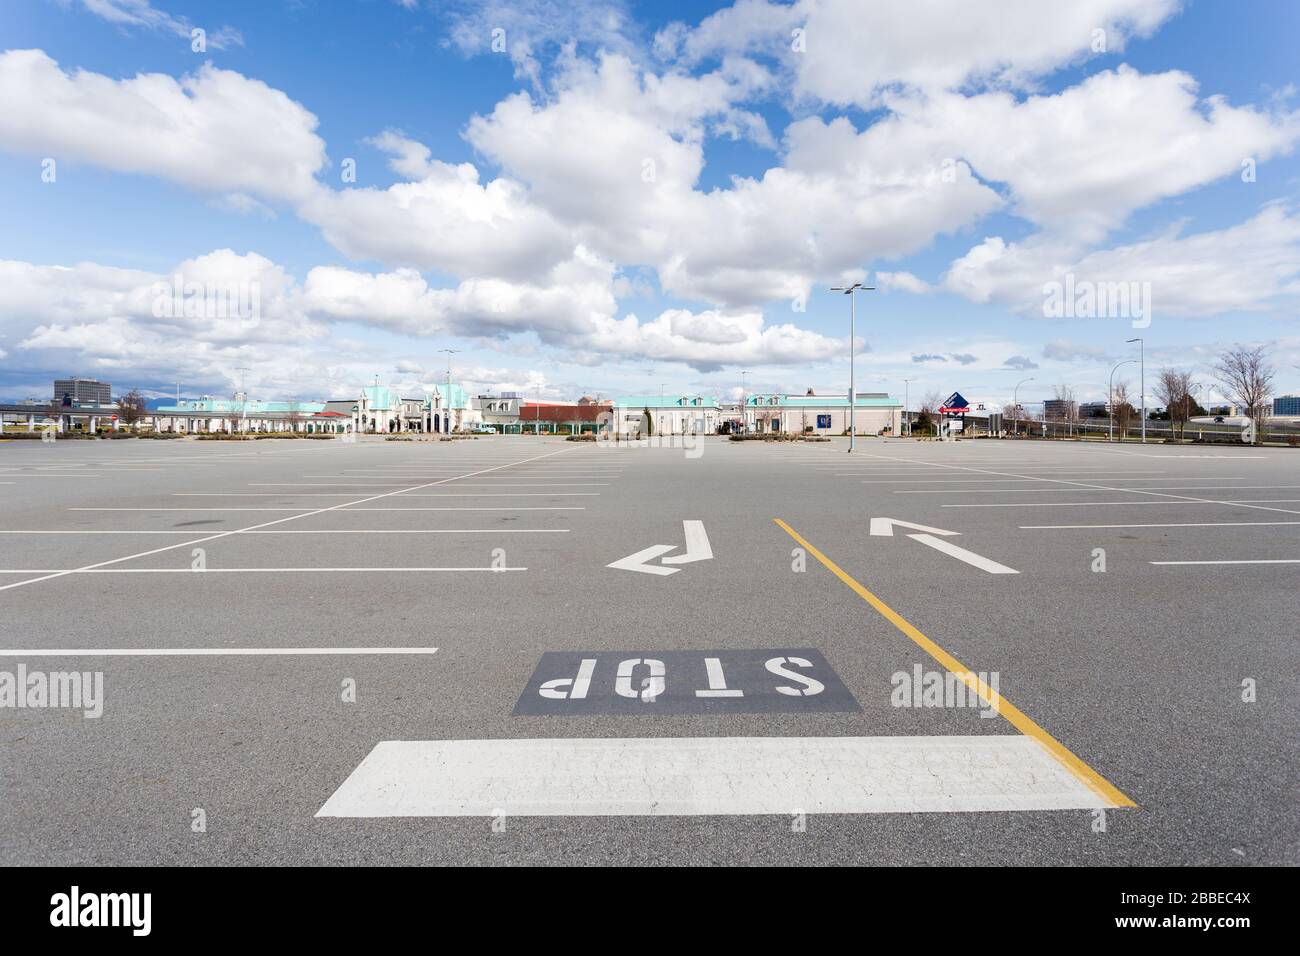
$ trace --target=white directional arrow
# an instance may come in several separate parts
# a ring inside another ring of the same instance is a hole
[[[713,553],[702,521],[694,520],[683,521],[686,544],[686,554],[662,558],[662,564],[683,564],[712,559]],[[606,567],[664,576],[676,573],[681,569],[674,567],[667,567],[649,563],[654,559],[676,549],[674,545],[654,545],[611,563]]]
[[[675,546],[655,545],[608,564],[607,567],[618,569],[661,575],[670,575],[678,572],[679,568],[666,568],[661,566],[644,563],[670,551],[675,550]]]
[[[923,525],[886,517],[873,517],[870,522],[870,536],[893,536],[893,527],[898,526],[912,529],[916,531],[943,536],[957,535],[961,533],[931,527]]]
[[[712,559],[713,555],[703,522],[698,520],[683,520],[687,554],[662,558],[664,564],[683,564]]]
[[[934,536],[953,536],[961,533],[926,526],[890,518],[879,517],[871,519],[870,534],[877,536],[893,536],[893,525],[915,529],[923,533],[908,534],[907,537],[991,574],[1019,574],[1016,570]]]

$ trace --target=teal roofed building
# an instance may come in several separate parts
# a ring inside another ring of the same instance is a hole
[[[244,398],[238,395],[231,399],[215,399],[209,396],[181,400],[173,404],[159,406],[152,411],[155,426],[160,430],[192,433],[215,432],[267,432],[290,431],[309,433],[344,433],[351,429],[351,418],[341,412],[327,408],[327,403],[318,401],[266,401]]]
[[[729,408],[728,428],[761,433],[804,433],[834,435],[848,434],[851,416],[847,394],[832,395],[767,393],[754,393],[746,396],[742,404],[732,404]],[[860,393],[855,396],[853,420],[857,435],[898,434],[901,424],[902,402],[886,393]]]
[[[717,432],[721,421],[721,408],[716,397],[711,395],[666,393],[662,395],[628,395],[615,397],[611,408],[612,426],[618,434],[645,434],[651,429],[658,435],[687,434],[711,434]],[[650,415],[650,421],[646,422],[647,411]]]
[[[459,430],[469,423],[471,404],[468,392],[456,383],[435,385],[429,393],[404,396],[391,387],[376,384],[362,389],[354,413],[354,423],[357,431],[370,434],[407,432],[424,433],[447,433]]]

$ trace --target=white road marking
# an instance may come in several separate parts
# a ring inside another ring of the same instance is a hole
[[[401,494],[400,498],[486,497],[555,497],[600,496],[600,493],[563,493],[459,493],[415,494],[409,493]],[[291,497],[354,497],[349,493],[173,493],[173,496],[230,497],[274,497],[278,498]],[[346,503],[343,507],[353,510],[365,510],[351,508]]]
[[[387,492],[303,513],[290,515],[249,527],[218,532],[188,541],[152,549],[148,551],[99,562],[76,569],[64,570],[48,573],[42,572],[42,576],[0,586],[0,592],[63,576],[67,574],[96,569],[168,551],[191,546],[222,538],[340,509],[352,505],[363,504],[399,494],[396,492]],[[512,464],[522,464],[565,453],[568,449],[561,450],[522,460]],[[402,490],[415,490],[440,484],[444,481],[437,481]],[[499,465],[478,473],[484,473],[511,465]]]
[[[55,576],[78,574],[147,574],[172,573],[192,575],[219,574],[301,573],[338,572],[518,572],[527,571],[527,567],[384,567],[309,567],[287,568],[216,568],[210,567],[200,570],[189,568],[98,568],[64,569],[0,569],[0,574],[41,574]]]
[[[1190,503],[1228,505],[1291,514],[1300,514],[1298,510],[1267,507],[1262,501],[1239,500],[1227,501],[1174,494],[1147,489],[1116,487],[1062,478],[1038,477],[1039,481],[1090,489],[1102,488],[1118,492],[1127,492],[1138,495],[1148,495],[1168,499],[1177,499],[1179,503]],[[1012,473],[945,463],[933,463],[937,467],[992,476],[1017,478],[1032,477],[1021,473]],[[893,462],[909,460],[890,456],[864,454],[869,458]],[[940,507],[999,507],[1008,505],[996,504],[981,504],[959,505],[944,505]],[[1025,503],[1010,506],[1025,506],[1048,507],[1061,506],[1056,503],[1037,504]],[[1079,503],[1064,503],[1068,506],[1093,505],[1105,505],[1110,503],[1083,502]]]
[[[1300,558],[1295,559],[1266,559],[1244,560],[1206,560],[1184,561],[1150,561],[1151,565],[1248,565],[1271,564],[1300,564]]]
[[[960,533],[886,517],[873,517],[870,521],[869,535],[874,536],[893,536],[893,526],[910,528],[916,531],[925,532],[942,536],[952,536]]]
[[[656,575],[665,576],[677,573],[681,569],[664,567],[645,563],[655,558],[674,550],[676,546],[654,545],[606,565],[610,568],[647,573]]]
[[[1022,529],[1044,529],[1048,530],[1071,529],[1120,529],[1143,528],[1196,527],[1228,527],[1251,526],[1283,526],[1300,525],[1299,521],[1267,521],[1265,522],[1204,522],[1170,523],[1116,524],[1043,525],[1035,526],[1018,526]]]
[[[686,547],[685,554],[662,558],[662,565],[678,565],[713,559],[713,554],[703,522],[698,520],[684,520],[683,525]],[[679,568],[655,565],[648,563],[655,558],[675,550],[676,546],[654,545],[608,564],[609,568],[666,576],[678,572]]]
[[[702,521],[696,520],[684,520],[683,523],[686,546],[686,553],[682,555],[676,555],[662,558],[662,563],[668,565],[677,565],[713,559],[713,552]]]
[[[347,508],[345,513],[360,512],[452,511],[566,511],[587,510],[581,506],[483,506],[479,507],[420,507],[398,508]],[[183,508],[88,507],[71,507],[68,511],[145,512],[264,512],[307,511],[313,509],[284,507],[252,508],[209,507]]]
[[[995,503],[986,502],[975,505],[940,505],[940,507],[1106,507],[1122,505],[1128,506],[1143,505],[1229,505],[1233,502],[1221,501],[1003,501]],[[1119,488],[1107,488],[1112,492],[1118,492]]]
[[[974,494],[1005,493],[1062,493],[1109,492],[1117,490],[1128,490],[1121,488],[1034,488],[1018,487],[1017,488],[989,489],[897,490],[891,492],[897,494]],[[1230,491],[1296,488],[1300,486],[1281,485],[1277,486],[1249,486],[1234,485],[1225,487],[1209,486],[1174,486],[1155,488],[1133,489],[1144,491],[1176,491],[1199,490]]]
[[[926,483],[998,483],[1039,482],[1040,478],[905,478],[903,479],[878,479],[862,480],[862,484],[903,484]],[[1229,481],[1244,480],[1241,476],[1226,477],[1188,478],[1183,479],[1163,477],[1124,478],[1118,480],[1133,482],[1180,480],[1201,480]],[[925,472],[922,474],[933,474],[933,472]]]
[[[1018,574],[1018,571],[975,553],[959,547],[952,543],[928,534],[909,534],[908,537],[932,548],[991,574]]]
[[[431,655],[439,650],[435,647],[288,647],[284,648],[146,648],[124,649],[0,649],[0,657],[20,657],[53,656],[65,657],[134,656],[227,656],[390,655]]]
[[[277,529],[242,531],[242,535],[272,535],[365,534],[512,534],[537,533],[570,533],[570,529]],[[193,530],[88,530],[74,529],[70,530],[0,530],[0,534],[19,535],[194,535]]]
[[[907,537],[964,562],[992,574],[1019,574],[1016,570],[945,541],[936,536],[957,536],[959,532],[940,529],[886,517],[872,517],[870,524],[870,536],[893,536],[893,526],[910,528],[926,533],[908,534]]]
[[[1176,500],[1172,501],[1121,501],[1099,502],[1040,502],[1006,503],[952,504],[940,505],[945,508],[1049,507],[1112,506],[1150,506],[1173,505],[1238,505],[1249,506],[1249,501],[1205,500]],[[1292,499],[1265,499],[1261,502],[1286,502]],[[1285,511],[1285,509],[1263,509],[1274,511]],[[1109,490],[1124,490],[1122,489],[1105,489]]]
[[[869,737],[738,737],[380,741],[318,811],[316,817],[603,816],[957,812],[1097,809],[1111,806],[1028,736]]]

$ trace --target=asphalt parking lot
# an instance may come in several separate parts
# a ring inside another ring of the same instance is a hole
[[[101,713],[38,704],[0,707],[0,864],[536,863],[541,864],[1300,864],[1300,814],[1295,797],[1300,458],[1294,450],[1026,442],[863,440],[851,456],[844,442],[772,444],[707,439],[694,448],[611,447],[508,436],[456,442],[13,442],[0,445],[0,672],[102,672]]]

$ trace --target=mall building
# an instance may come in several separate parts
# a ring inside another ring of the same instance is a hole
[[[239,393],[229,400],[205,396],[159,407],[151,413],[158,430],[193,433],[212,432],[260,432],[293,431],[309,433],[360,433],[373,434],[406,432],[447,433],[473,424],[477,419],[464,389],[454,384],[434,387],[432,393],[404,398],[395,389],[379,385],[364,387],[357,399],[310,402],[273,402],[250,399]]]
[[[712,395],[628,395],[615,398],[612,410],[613,425],[618,434],[645,434],[650,426],[656,434],[711,434],[719,431],[770,434],[782,433],[840,435],[848,433],[850,412],[847,396],[815,395],[811,390],[803,395],[760,393],[746,395],[741,402],[721,402]],[[861,393],[856,396],[855,422],[857,434],[899,433],[903,403],[885,393]]]

